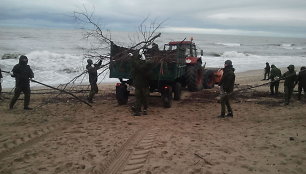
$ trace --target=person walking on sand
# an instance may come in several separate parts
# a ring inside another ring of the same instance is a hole
[[[282,77],[285,79],[284,84],[285,101],[285,105],[289,105],[291,97],[293,93],[293,88],[294,90],[296,79],[297,81],[297,77],[294,67],[295,69],[294,65],[290,65],[287,67],[288,71],[284,73]]]
[[[264,69],[264,79],[262,80],[269,80],[270,72],[270,66],[268,62],[266,62],[266,67]]]
[[[28,59],[26,56],[22,55],[21,55],[19,59],[19,63],[14,66],[12,70],[12,77],[15,77],[15,82],[16,82],[14,94],[13,98],[11,100],[9,107],[10,109],[14,109],[13,108],[21,93],[22,91],[24,94],[24,109],[27,110],[31,110],[33,109],[29,107],[31,90],[30,89],[30,79],[34,78],[34,74],[32,70],[28,64]]]
[[[271,81],[270,86],[270,94],[272,95],[276,94],[274,95],[278,95],[279,91],[278,93],[279,85],[280,77],[282,76],[281,72],[282,71],[278,68],[273,64],[272,63],[271,68],[270,77],[269,77]]]
[[[303,90],[304,92],[304,96],[306,95],[305,90],[306,92],[306,66],[305,68],[304,66],[300,68],[300,71],[298,75],[297,80],[295,84],[295,85],[298,84],[298,100],[301,100],[301,94]]]
[[[87,98],[89,103],[93,103],[93,99],[94,95],[98,93],[97,78],[98,78],[97,71],[100,67],[102,63],[102,62],[101,58],[97,64],[93,64],[93,62],[90,58],[89,60],[88,58],[86,68],[88,72],[89,76],[89,81],[91,88],[88,98]]]
[[[219,83],[221,96],[220,100],[221,106],[221,115],[220,115],[217,117],[224,118],[225,116],[232,117],[233,117],[233,111],[230,105],[229,99],[230,101],[230,96],[233,91],[235,80],[235,75],[234,71],[235,69],[233,68],[232,61],[230,60],[226,60],[224,66],[223,71],[223,75]],[[227,111],[228,111],[227,115],[225,115],[225,106],[227,107]]]

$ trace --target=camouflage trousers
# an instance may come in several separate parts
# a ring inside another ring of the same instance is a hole
[[[27,87],[16,87],[15,89],[13,98],[11,100],[10,104],[10,108],[14,108],[13,107],[18,99],[22,91],[24,94],[24,108],[28,108],[30,101],[30,97],[31,91],[29,86]]]
[[[270,71],[265,71],[264,75],[264,79],[269,79],[270,73]]]
[[[148,107],[148,103],[149,89],[144,87],[142,88],[136,88],[135,91],[135,95],[136,99],[135,108],[136,112],[141,112],[141,110],[142,106],[145,111]]]
[[[305,91],[306,89],[306,85],[302,86],[304,85],[299,84],[298,87],[298,100],[300,100],[301,99],[302,91],[304,91],[304,97],[306,95]]]
[[[98,87],[96,83],[91,83],[93,84],[89,84],[91,85],[91,89],[88,97],[88,101],[91,102],[92,102],[94,95],[98,93]]]
[[[270,85],[270,93],[273,94],[278,94],[279,85],[279,81],[273,81],[275,82],[271,82]]]
[[[284,87],[284,94],[285,92],[284,96],[285,100],[285,104],[289,104],[290,102],[291,97],[292,97],[294,87],[293,89],[293,87],[285,86]]]
[[[232,109],[230,105],[229,98],[230,100],[230,94],[226,93],[222,94],[221,95],[220,101],[221,105],[221,115],[225,115],[225,107],[227,107],[228,114],[229,113],[233,113]]]

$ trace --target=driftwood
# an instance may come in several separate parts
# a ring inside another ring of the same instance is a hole
[[[239,92],[251,89],[260,87],[264,86],[269,85],[274,82],[281,81],[279,80],[284,80],[289,77],[294,76],[292,75],[290,76],[288,76],[284,78],[284,77],[281,78],[277,80],[275,80],[261,84],[257,85],[250,86],[242,89],[239,89],[232,92],[234,93]],[[299,72],[303,72],[306,71],[306,69],[304,70],[299,71]]]
[[[35,80],[31,80],[31,82],[38,83],[39,84],[50,88],[53,89],[60,91],[60,92],[68,94],[72,96],[78,100],[86,104],[91,107],[93,106],[91,105],[87,102],[81,99],[75,95],[70,92],[60,89],[56,88],[46,84],[39,82]]]
[[[1,70],[1,72],[8,73],[9,74],[11,72]]]

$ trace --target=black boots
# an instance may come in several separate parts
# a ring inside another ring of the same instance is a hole
[[[226,115],[222,114],[217,117],[219,118],[225,118],[225,116]]]
[[[223,114],[219,115],[218,118],[232,117],[233,117],[233,113],[231,112],[230,111],[227,115]]]
[[[230,112],[225,116],[229,117],[233,117],[233,113],[231,112]]]

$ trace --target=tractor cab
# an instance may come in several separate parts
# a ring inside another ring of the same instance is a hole
[[[165,48],[163,49],[168,50],[169,50],[184,49],[185,51],[186,58],[187,57],[196,57],[197,55],[197,51],[195,43],[192,43],[192,41],[173,41],[166,44],[165,43]]]
[[[199,57],[198,56],[197,48],[195,43],[192,42],[192,40],[190,41],[175,41],[169,42],[169,43],[164,45],[164,50],[169,51],[173,51],[179,49],[185,50],[184,51],[184,52],[186,60],[186,64],[194,64],[198,63],[202,64],[201,58]],[[201,49],[201,56],[203,55],[203,51]]]

